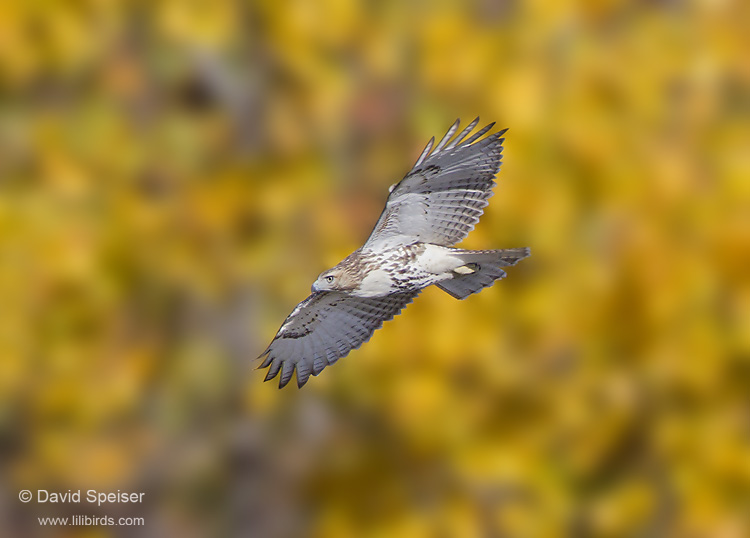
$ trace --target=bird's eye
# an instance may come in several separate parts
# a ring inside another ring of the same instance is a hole
[[[327,283],[333,283],[334,279],[334,277],[330,275],[328,276],[326,276],[325,279]]]

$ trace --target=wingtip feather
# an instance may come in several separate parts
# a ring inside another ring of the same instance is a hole
[[[311,374],[307,374],[309,375],[303,377],[297,376],[297,385],[298,389],[301,389],[307,382]]]
[[[462,130],[446,148],[446,150],[450,150],[454,148],[458,145],[462,143],[463,139],[474,129],[480,120],[479,116],[478,116]]]
[[[460,125],[460,118],[457,118],[451,126],[435,148],[433,152],[434,154],[442,150],[446,145],[450,139],[455,133],[458,129]]]
[[[281,367],[281,361],[272,361],[269,365],[269,369],[263,381],[268,381],[274,378],[278,373]]]
[[[430,153],[431,150],[435,141],[435,137],[433,136],[428,142],[420,156],[414,166],[419,166],[425,159]]]
[[[477,140],[485,134],[494,127],[495,123],[496,122],[492,122],[481,129],[474,134],[467,140],[461,144],[463,148],[463,146],[467,146],[471,144]]]
[[[259,356],[256,360],[259,360],[265,357],[264,361],[255,369],[260,369],[268,367],[271,363],[272,359],[269,353],[269,350],[266,350],[263,354]]]
[[[310,376],[312,372],[311,366],[307,360],[303,358],[303,359],[296,363],[296,373],[297,385],[299,389],[306,383]]]

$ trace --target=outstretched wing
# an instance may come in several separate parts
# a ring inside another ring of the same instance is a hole
[[[279,387],[284,387],[290,380],[295,369],[299,388],[303,386],[311,375],[318,375],[327,365],[332,364],[369,339],[374,331],[381,327],[384,321],[390,320],[418,295],[419,290],[382,297],[363,298],[336,292],[315,292],[298,304],[282,325],[273,341],[259,358],[266,358],[258,368],[270,367],[264,380],[269,381],[281,372]]]
[[[479,122],[478,117],[451,141],[451,137],[458,131],[460,120],[455,122],[433,150],[434,137],[430,140],[412,170],[397,184],[392,187],[385,208],[364,247],[374,249],[395,247],[419,241],[448,246],[458,243],[465,238],[479,220],[495,185],[494,180],[501,166],[503,135],[507,129],[482,138],[493,126],[493,122],[466,139]]]

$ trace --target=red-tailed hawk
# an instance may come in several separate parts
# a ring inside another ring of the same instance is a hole
[[[398,183],[392,186],[384,210],[366,242],[336,266],[320,274],[312,286],[312,294],[294,308],[260,358],[266,357],[259,368],[270,367],[264,380],[269,381],[280,373],[280,389],[289,382],[295,370],[298,387],[304,385],[311,374],[315,375],[369,339],[374,331],[396,315],[426,287],[434,284],[456,298],[463,299],[506,275],[502,267],[512,265],[530,254],[528,248],[489,250],[464,250],[450,247],[464,239],[479,220],[495,185],[494,180],[501,166],[505,130],[484,136],[495,125],[491,123],[466,139],[479,122],[477,118],[451,140],[461,124],[458,119],[434,148],[434,136],[428,143],[411,171]]]

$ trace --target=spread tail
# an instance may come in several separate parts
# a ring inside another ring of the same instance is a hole
[[[529,248],[515,248],[513,249],[485,250],[470,251],[472,250],[459,251],[462,260],[466,262],[464,266],[459,267],[452,272],[452,278],[438,283],[438,287],[457,299],[464,299],[471,294],[479,291],[485,287],[492,285],[496,280],[507,276],[502,267],[514,265],[520,260],[530,255]]]

